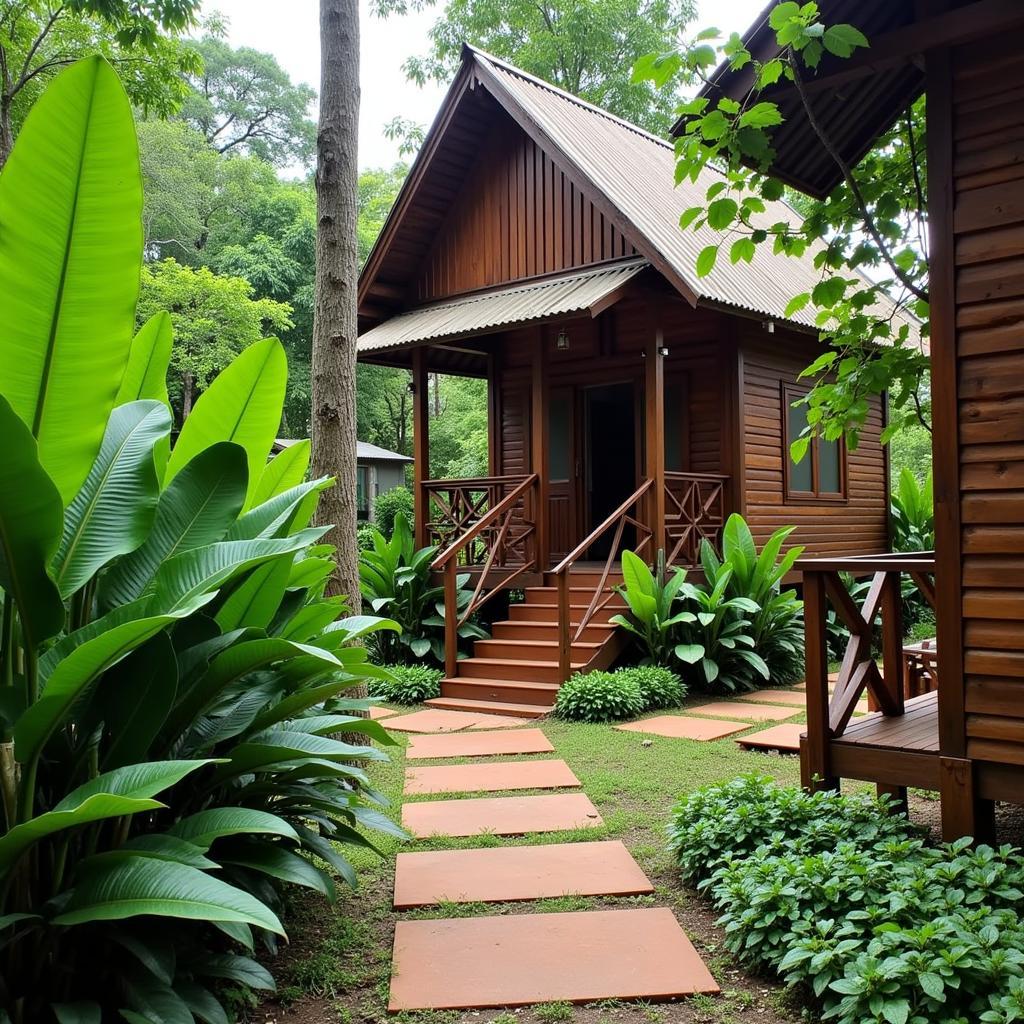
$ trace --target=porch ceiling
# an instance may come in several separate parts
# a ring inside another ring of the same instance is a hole
[[[451,340],[466,337],[500,327],[506,327],[582,311],[594,312],[606,306],[610,297],[649,266],[645,259],[631,259],[587,270],[467,295],[419,307],[397,315],[363,334],[358,340],[358,352],[367,354],[434,341]]]

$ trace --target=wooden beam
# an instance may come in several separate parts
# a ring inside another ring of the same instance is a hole
[[[427,545],[427,520],[429,511],[426,491],[422,483],[430,478],[429,453],[429,406],[428,379],[425,347],[416,347],[412,353],[413,423],[413,430],[415,534],[417,549]]]
[[[665,428],[664,405],[664,333],[657,319],[650,332],[645,352],[645,387],[644,410],[645,434],[645,475],[653,481],[649,504],[649,525],[653,532],[652,556],[665,549]]]
[[[994,802],[979,798],[974,773],[974,762],[963,758],[940,757],[940,787],[943,839],[948,842],[968,836],[982,842],[994,840]]]
[[[839,779],[833,773],[831,762],[831,731],[829,717],[827,622],[826,594],[822,573],[810,572],[804,574],[803,591],[804,595],[807,738],[801,744],[801,775],[805,787],[814,790],[827,788],[839,789]]]
[[[538,567],[541,572],[547,571],[549,564],[548,438],[547,410],[548,406],[548,386],[546,368],[545,332],[543,328],[536,328],[531,370],[530,436],[531,470],[538,475],[537,496],[538,507],[535,511],[535,530]]]

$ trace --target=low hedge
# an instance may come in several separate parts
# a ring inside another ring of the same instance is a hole
[[[382,679],[374,678],[369,685],[370,695],[394,703],[404,705],[413,705],[440,696],[440,684],[445,675],[441,670],[422,665],[394,665],[387,668],[391,679]]]
[[[971,847],[969,841],[931,847],[907,820],[892,814],[888,804],[868,797],[802,793],[757,775],[696,791],[677,805],[671,822],[671,845],[685,877],[698,883],[721,911],[728,947],[748,964],[772,969],[790,985],[804,987],[819,1004],[823,1020],[840,1024],[1007,1024],[1024,1019],[1024,929],[1016,913],[1024,892],[1024,857],[1014,848]]]

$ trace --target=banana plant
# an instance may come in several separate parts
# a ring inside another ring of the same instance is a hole
[[[665,667],[670,666],[675,645],[675,637],[681,625],[694,623],[695,615],[678,604],[686,581],[686,570],[675,569],[669,574],[666,569],[665,552],[659,550],[654,573],[635,552],[625,550],[622,555],[623,584],[615,589],[624,597],[629,609],[629,616],[617,614],[609,620],[636,637],[644,652],[643,663]]]
[[[890,498],[890,511],[893,544],[896,551],[925,551],[934,549],[935,537],[932,475],[930,470],[921,482],[909,468],[904,467],[899,474],[897,486]]]
[[[381,671],[353,641],[401,628],[386,618],[345,615],[344,602],[324,595],[334,565],[321,528],[310,528],[318,496],[333,480],[306,480],[302,452],[280,465],[267,461],[286,391],[286,358],[275,338],[255,344],[228,366],[194,407],[172,449],[166,386],[170,320],[159,316],[131,335],[141,253],[141,191],[131,109],[113,70],[97,57],[72,66],[55,79],[26,121],[0,181],[0,594],[0,1021],[74,1024],[112,1019],[165,1024],[227,1021],[216,994],[222,982],[268,990],[274,979],[252,956],[257,941],[271,947],[283,935],[281,886],[298,884],[333,899],[338,883],[355,884],[345,845],[372,847],[373,832],[404,835],[384,812],[364,770],[391,740],[348,690]]]

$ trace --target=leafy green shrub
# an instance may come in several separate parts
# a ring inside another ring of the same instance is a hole
[[[614,674],[618,677],[626,677],[635,681],[639,688],[645,710],[652,710],[676,707],[682,704],[686,694],[686,690],[679,676],[669,669],[648,665],[620,669]]]
[[[226,1018],[212,990],[222,982],[272,990],[272,976],[249,955],[257,942],[272,948],[282,931],[280,884],[297,883],[334,898],[336,876],[351,884],[355,875],[340,843],[367,845],[364,828],[401,833],[378,809],[359,762],[385,757],[377,749],[333,739],[340,732],[391,742],[379,724],[358,716],[366,702],[346,698],[346,690],[378,672],[353,640],[396,625],[373,617],[343,618],[344,602],[323,595],[334,565],[320,529],[308,528],[327,478],[293,485],[269,454],[282,411],[287,369],[283,346],[274,338],[252,344],[216,378],[194,406],[172,448],[165,376],[171,349],[170,319],[157,314],[132,338],[141,260],[141,184],[131,108],[113,70],[97,57],[75,64],[56,78],[30,114],[0,179],[0,365],[20,370],[0,376],[0,584],[3,600],[0,652],[0,1019],[18,1024],[41,1020],[221,1021]]]
[[[396,704],[413,705],[440,696],[440,684],[445,674],[441,670],[421,665],[393,665],[388,670],[388,678],[374,679],[370,684],[370,691],[372,695]]]
[[[685,570],[675,570],[669,578],[666,572],[664,551],[658,551],[656,573],[652,574],[646,563],[633,552],[626,550],[622,554],[623,585],[616,588],[626,601],[629,611],[628,617],[617,613],[609,620],[635,635],[643,650],[645,662],[653,665],[666,666],[671,662],[674,642],[680,624],[695,621],[693,614],[675,606],[682,593],[686,578]]]
[[[360,551],[371,550],[373,547],[373,540],[378,531],[371,525],[364,524],[357,528],[357,546]]]
[[[809,795],[774,785],[767,778],[751,777],[691,794],[675,810],[672,845],[686,875],[700,882],[722,912],[728,947],[749,963],[774,969],[791,985],[805,986],[820,1002],[823,1018],[845,1024],[927,1024],[931,1022],[1012,1021],[1020,1000],[1024,975],[1024,932],[1016,912],[1024,892],[1024,858],[1012,848],[971,847],[968,840],[937,848],[927,846],[904,819],[889,815],[884,802],[826,794]]]
[[[559,688],[554,705],[554,714],[562,719],[595,723],[619,720],[636,716],[644,710],[644,699],[637,681],[624,672],[593,671],[585,674],[576,674]]]
[[[393,532],[396,517],[401,516],[410,528],[414,523],[414,501],[412,493],[405,486],[399,486],[380,494],[374,499],[373,512],[374,524],[381,533],[390,538]]]
[[[922,483],[909,468],[904,468],[899,475],[896,487],[890,496],[890,512],[893,546],[896,551],[912,552],[934,550],[935,536],[932,475],[929,470]]]
[[[389,541],[379,530],[374,530],[371,549],[361,552],[359,566],[361,591],[365,602],[374,613],[384,612],[400,626],[398,634],[378,632],[368,641],[378,664],[391,666],[421,659],[429,655],[437,662],[443,664],[445,659],[444,648],[443,586],[433,583],[431,565],[438,552],[436,547],[415,548],[411,527],[402,515],[395,519],[394,531]],[[458,627],[459,639],[486,638],[488,633],[471,618]],[[469,575],[457,576],[457,608],[464,609],[471,598],[471,592],[464,588]]]

